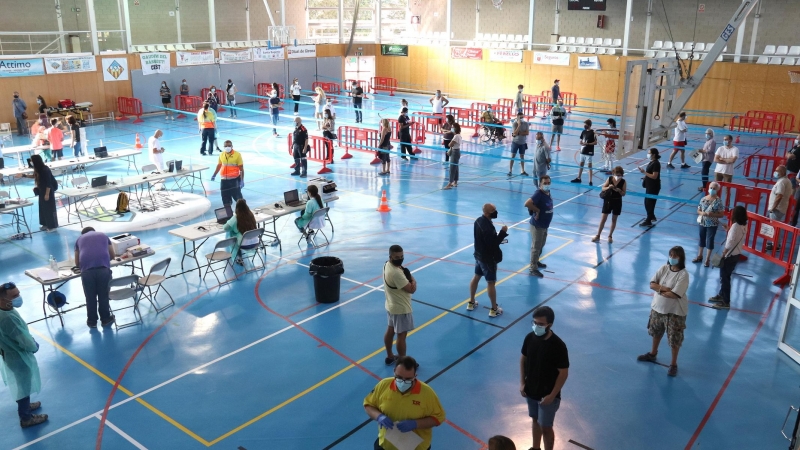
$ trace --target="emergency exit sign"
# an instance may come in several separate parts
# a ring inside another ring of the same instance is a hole
[[[363,56],[363,52],[355,52],[355,56]]]

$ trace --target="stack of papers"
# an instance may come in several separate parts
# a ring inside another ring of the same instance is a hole
[[[43,281],[47,281],[56,280],[62,277],[56,272],[46,267],[42,267],[44,268],[39,268],[30,270],[29,272],[36,277]]]
[[[417,446],[423,442],[423,439],[418,435],[412,431],[404,433],[398,430],[396,426],[391,429],[387,429],[384,437],[399,450],[415,450]]]

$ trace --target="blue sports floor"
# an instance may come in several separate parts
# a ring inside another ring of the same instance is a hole
[[[135,233],[162,256],[174,258],[166,285],[178,304],[159,315],[143,302],[144,325],[120,330],[87,328],[83,308],[67,313],[63,329],[56,318],[34,322],[30,330],[42,346],[37,356],[43,380],[42,392],[35,396],[51,419],[44,425],[22,430],[8,389],[0,386],[0,448],[60,449],[128,448],[369,449],[377,435],[377,424],[367,422],[361,402],[377,381],[394,373],[384,363],[382,338],[386,325],[381,270],[391,244],[401,244],[419,286],[413,297],[416,328],[408,337],[408,353],[420,361],[419,378],[433,386],[446,410],[448,421],[434,430],[433,449],[481,449],[492,434],[511,436],[519,450],[531,447],[530,420],[518,390],[520,349],[534,308],[545,303],[556,311],[554,331],[568,344],[571,366],[556,424],[557,449],[579,448],[570,440],[594,449],[778,449],[787,446],[779,431],[788,406],[799,402],[798,366],[776,348],[787,293],[771,284],[783,270],[754,257],[736,267],[731,311],[711,310],[705,300],[718,291],[718,271],[689,263],[691,305],[676,379],[667,377],[665,366],[635,361],[651,346],[646,327],[652,294],[647,284],[673,245],[683,245],[690,259],[696,253],[699,168],[664,170],[662,198],[657,205],[657,226],[647,230],[637,225],[644,218],[638,164],[644,164],[643,153],[621,161],[630,185],[612,245],[606,241],[609,223],[599,245],[590,242],[599,221],[602,202],[597,194],[604,177],[596,174],[594,188],[568,183],[576,174],[577,131],[587,116],[603,127],[606,117],[574,111],[551,171],[556,212],[545,251],[545,279],[527,276],[530,241],[524,202],[534,191],[531,177],[508,176],[508,146],[485,146],[465,137],[459,187],[448,192],[439,136],[429,135],[419,161],[405,162],[393,156],[391,177],[379,177],[369,154],[357,152],[331,166],[341,197],[330,213],[336,228],[329,246],[318,249],[295,244],[299,236],[289,217],[278,222],[284,252],[269,247],[267,265],[220,287],[212,276],[199,283],[196,272],[180,274],[181,241],[167,233],[170,227]],[[220,120],[220,139],[231,139],[244,156],[246,175],[244,195],[251,207],[278,201],[285,190],[304,187],[306,182],[290,175],[286,141],[292,118],[289,106],[281,119],[281,138],[273,139],[268,115],[252,103],[241,105],[238,120]],[[473,273],[472,224],[487,201],[495,204],[500,214],[494,223],[511,227],[498,278],[498,300],[506,313],[490,320],[486,292],[479,290],[480,310],[467,313],[468,285]],[[33,239],[0,242],[0,281],[16,281],[26,300],[20,312],[29,321],[42,319],[40,288],[22,272],[45,264],[49,253],[63,261],[79,233],[61,228],[56,233],[34,233]],[[108,150],[131,147],[137,132],[145,139],[157,128],[164,130],[165,159],[201,160],[196,125],[190,118],[172,122],[153,114],[141,124],[103,123]],[[337,255],[346,265],[339,304],[316,305],[306,264],[317,255]],[[400,97],[378,96],[365,102],[365,126],[376,127],[380,114],[395,119]],[[62,287],[72,308],[84,302],[79,280]],[[352,110],[346,100],[337,106],[338,125],[352,124]],[[209,183],[204,177],[212,208],[220,206],[219,183]],[[689,147],[701,146],[705,127],[691,126]],[[125,167],[119,163],[94,168],[91,173],[123,174]],[[766,144],[753,138],[740,145],[744,157]],[[392,212],[376,213],[381,191],[386,190]],[[410,95],[411,111],[421,110],[428,97]],[[312,132],[311,105],[304,102],[300,113]],[[26,210],[29,221],[38,229],[36,208]],[[660,359],[668,362],[669,349],[663,341]],[[664,145],[662,163],[665,167],[670,148]],[[29,180],[21,185],[21,193],[31,192]],[[309,172],[316,173],[320,165],[309,162]],[[212,217],[211,209],[195,222]],[[455,107],[471,102],[455,99]]]

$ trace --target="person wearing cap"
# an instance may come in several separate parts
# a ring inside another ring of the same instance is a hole
[[[19,290],[13,281],[0,285],[0,356],[0,372],[3,380],[18,405],[18,414],[21,428],[26,428],[43,423],[48,420],[48,414],[35,414],[31,413],[41,408],[41,402],[30,402],[30,394],[39,393],[41,388],[41,380],[37,361],[34,355],[39,349],[39,345],[31,335],[28,326],[17,310],[24,303]]]
[[[114,323],[115,317],[111,312],[109,304],[109,286],[112,276],[109,262],[116,257],[112,243],[106,234],[96,231],[91,227],[87,227],[82,230],[81,235],[76,241],[74,249],[74,256],[75,266],[79,267],[83,289],[86,298],[87,320],[87,327],[92,328],[97,328],[98,314],[104,328]]]
[[[563,101],[563,97],[561,96],[559,84],[560,80],[555,78],[554,83],[554,84],[551,89],[551,95],[552,101],[554,104],[561,100]]]

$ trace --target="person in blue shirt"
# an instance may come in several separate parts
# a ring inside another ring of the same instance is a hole
[[[316,211],[324,207],[324,205],[317,186],[312,184],[308,186],[307,191],[309,198],[304,211],[300,216],[295,219],[295,224],[307,239],[309,238],[305,231],[305,227],[311,220]]]
[[[531,246],[531,256],[529,274],[541,278],[545,276],[538,270],[548,267],[539,261],[542,250],[546,242],[547,234],[553,215],[553,202],[550,193],[551,180],[549,175],[545,175],[540,178],[539,188],[524,204],[531,216],[530,220]]]

